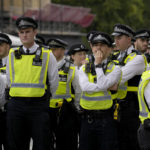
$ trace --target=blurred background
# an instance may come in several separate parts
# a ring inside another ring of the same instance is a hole
[[[0,0],[0,32],[4,32],[13,36],[17,36],[17,30],[15,24],[16,19],[21,16],[26,16],[31,17],[38,21],[39,26],[38,31],[39,35],[41,35],[46,40],[57,37],[62,39],[66,41],[71,45],[78,42],[81,42],[87,45],[86,35],[89,31],[94,30],[105,31],[103,32],[111,33],[113,30],[113,26],[117,23],[126,24],[130,26],[135,30],[144,28],[149,29],[150,27],[150,10],[149,8],[150,4],[150,0]]]

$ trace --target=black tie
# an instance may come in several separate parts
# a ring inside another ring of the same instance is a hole
[[[28,49],[27,49],[26,52],[28,55],[30,50]]]

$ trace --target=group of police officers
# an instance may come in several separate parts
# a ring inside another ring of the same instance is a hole
[[[92,31],[87,34],[87,39],[91,48],[91,52],[81,43],[73,44],[66,55],[68,43],[61,39],[49,39],[46,44],[44,39],[37,35],[38,24],[34,19],[27,17],[19,17],[16,22],[19,37],[22,43],[19,47],[11,47],[11,39],[5,34],[0,32],[0,145],[0,149],[9,150],[29,150],[31,138],[33,141],[33,150],[102,150],[125,150],[129,149],[140,150],[150,150],[150,144],[149,140],[150,136],[150,78],[149,63],[150,53],[147,51],[149,42],[150,34],[148,30],[141,30],[134,32],[132,28],[126,25],[120,24],[115,24],[112,35],[98,31]],[[112,36],[115,38],[113,43]]]

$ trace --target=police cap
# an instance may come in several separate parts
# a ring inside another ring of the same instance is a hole
[[[110,48],[112,46],[113,42],[112,38],[109,36],[109,34],[103,32],[99,32],[97,33],[92,36],[91,43],[94,44],[99,43],[103,43],[109,46]]]
[[[88,42],[91,42],[92,36],[98,32],[99,31],[91,31],[87,34],[86,38],[87,37]]]
[[[10,45],[12,44],[12,42],[8,35],[4,34],[5,33],[0,33],[0,43],[6,43]]]
[[[112,34],[114,36],[126,35],[132,38],[133,38],[134,34],[134,32],[132,28],[127,25],[120,24],[116,24],[114,27],[114,30]]]
[[[16,20],[16,25],[18,29],[25,29],[31,27],[35,29],[39,28],[38,27],[38,24],[37,23],[33,18],[27,17],[21,17]]]
[[[84,51],[86,52],[89,51],[84,45],[79,43],[80,44],[75,44],[71,46],[69,51],[68,54],[69,55],[73,55],[77,52]]]
[[[139,30],[135,32],[135,36],[134,37],[135,39],[140,38],[144,38],[148,39],[150,36],[149,31],[144,29],[140,30]]]
[[[44,45],[45,43],[45,41],[43,37],[39,35],[36,35],[35,40],[35,41],[37,44],[41,44]]]
[[[64,48],[65,49],[68,45],[68,43],[63,40],[57,38],[55,39],[50,39],[47,41],[47,45],[51,47],[49,48]]]

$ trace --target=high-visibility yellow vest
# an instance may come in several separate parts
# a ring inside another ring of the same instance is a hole
[[[119,99],[124,99],[126,97],[127,93],[127,92],[131,91],[129,92],[137,92],[138,91],[138,87],[136,86],[132,86],[128,85],[128,81],[126,82],[122,85],[121,84],[118,88],[118,90],[117,94],[118,92],[117,97]],[[134,51],[133,53],[131,53],[125,58],[124,63],[125,64],[129,62],[134,59],[137,55]],[[145,63],[145,71],[147,68],[147,61],[145,56],[143,55],[142,55],[144,59]]]
[[[74,96],[72,93],[71,88],[71,84],[74,78],[75,72],[75,66],[71,65],[69,69],[69,72],[67,73],[65,73],[63,69],[60,69],[59,72],[59,84],[55,94],[53,96],[50,100],[50,107],[55,108],[57,108],[61,106],[63,102],[64,99],[68,101],[69,102],[73,100],[71,99],[75,97]]]
[[[82,95],[80,100],[80,104],[82,108],[89,110],[103,110],[111,108],[113,103],[111,95],[111,92],[109,91],[99,91],[101,92],[95,92],[91,93],[91,94],[86,92],[82,92]],[[105,75],[106,75],[113,71],[115,67],[114,63],[112,63],[110,62],[107,67],[107,69],[105,73]],[[95,81],[96,75],[92,75],[91,73],[87,73],[89,81],[89,82],[94,83]],[[85,73],[85,66],[83,66],[83,70]]]
[[[142,123],[143,123],[145,119],[150,119],[150,113],[147,102],[146,101],[144,97],[144,92],[145,88],[150,81],[150,70],[148,71],[143,72],[142,77],[141,75],[141,79],[138,89],[138,94],[139,106],[140,114],[139,112],[139,117]]]
[[[33,65],[33,59],[34,59],[36,55],[35,54],[31,55],[27,55],[21,54],[21,56],[19,59],[15,57],[15,53],[20,50],[18,49],[20,48],[15,49],[11,48],[9,54],[9,67],[10,83],[11,81],[9,95],[12,97],[42,97],[45,93],[45,91],[47,87],[46,82],[47,78],[48,66],[50,54],[50,51],[48,50],[44,50],[44,48],[42,48],[42,50],[40,58],[42,62],[41,65]]]

